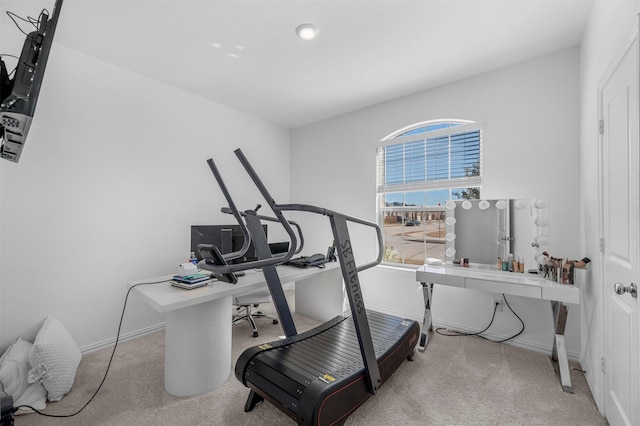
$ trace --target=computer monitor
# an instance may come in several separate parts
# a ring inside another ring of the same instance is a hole
[[[200,244],[211,244],[216,246],[222,255],[241,250],[244,243],[244,236],[239,225],[191,225],[191,250],[199,261],[203,259],[196,248]],[[247,252],[243,257],[229,260],[231,264],[257,260],[257,257],[254,245],[251,243]],[[263,229],[266,237],[267,235],[267,225],[263,224]]]

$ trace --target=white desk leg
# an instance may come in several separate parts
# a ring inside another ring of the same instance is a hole
[[[570,393],[574,393],[571,383],[570,372],[564,338],[564,334],[568,311],[568,307],[561,302],[555,301],[551,301],[552,311],[554,322],[554,339],[551,360],[555,371],[562,385],[563,391]]]
[[[295,286],[295,311],[297,313],[322,322],[328,321],[344,312],[344,296],[341,269],[336,268],[311,277],[296,281]]]
[[[432,331],[431,303],[433,287],[433,283],[421,283],[423,290],[424,299],[425,307],[424,317],[421,336],[420,341],[417,348],[419,352],[424,352],[428,343],[430,335]]]
[[[175,396],[184,397],[192,396],[213,390],[227,380],[231,371],[231,353],[232,301],[230,296],[166,313],[165,359],[165,388],[168,393]]]

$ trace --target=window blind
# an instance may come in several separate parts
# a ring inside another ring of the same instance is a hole
[[[479,186],[481,182],[480,172],[481,168],[481,129],[477,128],[462,131],[458,128],[445,129],[450,133],[438,131],[436,136],[430,137],[429,132],[416,133],[413,129],[391,140],[400,139],[403,141],[378,148],[377,155],[378,170],[377,189],[378,193],[427,189],[450,188],[473,186]]]

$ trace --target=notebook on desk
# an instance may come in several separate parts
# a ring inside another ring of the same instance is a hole
[[[201,287],[206,286],[210,283],[214,282],[216,280],[212,279],[207,279],[207,280],[195,282],[193,283],[182,282],[174,280],[171,280],[170,283],[172,286],[177,287],[184,289],[192,289]]]
[[[199,282],[210,280],[212,278],[211,274],[207,273],[195,273],[197,274],[185,275],[174,275],[172,280],[183,283],[192,284]]]

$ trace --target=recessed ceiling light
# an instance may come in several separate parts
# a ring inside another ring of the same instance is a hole
[[[296,29],[296,35],[303,40],[307,41],[315,39],[319,33],[319,29],[314,25],[309,23],[299,25]]]

